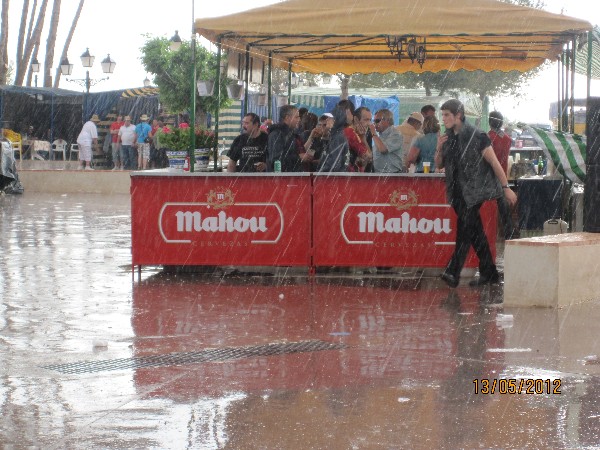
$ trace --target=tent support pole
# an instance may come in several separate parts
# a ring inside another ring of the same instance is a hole
[[[292,66],[292,62],[290,59],[288,62],[288,104],[290,104],[291,96],[291,88],[292,90],[291,83]]]
[[[220,126],[219,121],[221,90],[220,74],[221,66],[222,47],[221,42],[221,36],[219,36],[217,40],[217,51],[216,70],[215,83],[217,103],[215,114],[215,138],[216,146],[214,149],[214,171],[217,172],[218,168],[218,153],[219,131]]]
[[[190,128],[190,147],[188,152],[189,162],[189,171],[193,174],[195,166],[195,141],[196,111],[196,81],[197,77],[196,62],[196,42],[194,0],[192,2],[192,24],[191,47],[192,68],[191,81],[191,99],[190,122],[189,124]]]
[[[249,83],[250,61],[250,46],[248,45],[246,46],[245,65],[245,79],[244,94],[244,98],[243,115],[245,116],[248,111],[248,97]]]
[[[267,82],[268,86],[267,97],[268,95],[267,102],[268,106],[267,113],[267,117],[272,120],[272,57],[272,52],[269,52],[268,65],[268,69]]]
[[[593,39],[592,31],[588,31],[587,36],[587,94],[588,101],[591,95],[591,90],[592,68],[593,46],[592,38]]]
[[[561,95],[562,89],[562,55],[557,62],[557,71],[558,69],[557,78],[557,128],[560,133],[562,130],[562,100]]]
[[[575,87],[575,76],[576,54],[576,38],[573,38],[571,52],[572,52],[571,65],[571,84],[570,95],[571,93],[570,102],[570,132],[575,134],[575,113],[574,109],[575,105],[574,91]]]
[[[568,47],[563,54],[563,64],[562,101],[562,131],[565,132],[568,130],[568,76],[569,56]]]

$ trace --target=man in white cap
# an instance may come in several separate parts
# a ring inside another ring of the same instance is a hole
[[[138,169],[146,169],[149,161],[150,155],[150,150],[149,135],[151,131],[151,127],[148,123],[148,116],[144,113],[140,118],[140,123],[136,125],[135,129],[136,135],[136,139],[138,155]]]
[[[423,115],[419,112],[412,112],[406,120],[406,121],[397,127],[397,130],[402,134],[403,138],[403,145],[402,160],[406,162],[413,140],[418,137],[422,136],[421,130],[424,119]]]
[[[98,134],[96,125],[100,120],[97,114],[94,114],[83,126],[81,131],[77,139],[77,143],[79,147],[79,157],[80,163],[79,170],[92,170],[91,164],[92,158],[92,148],[96,147],[98,143]]]

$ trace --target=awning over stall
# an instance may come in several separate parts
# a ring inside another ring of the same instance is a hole
[[[242,52],[248,48],[253,56],[265,59],[272,53],[274,66],[287,68],[290,61],[294,72],[330,73],[417,72],[452,70],[526,71],[542,64],[546,59],[557,60],[563,45],[576,36],[593,28],[589,22],[536,9],[490,0],[429,0],[425,2],[416,0],[373,0],[366,2],[349,1],[342,4],[317,0],[289,0],[268,6],[221,17],[196,19],[196,32],[213,42],[220,40],[225,49]],[[413,38],[426,49],[426,60],[422,67],[408,58],[405,47],[400,61],[396,51],[390,51],[388,36]]]

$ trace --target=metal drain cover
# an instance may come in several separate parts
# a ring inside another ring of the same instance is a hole
[[[192,352],[182,352],[142,357],[123,358],[110,360],[96,361],[85,361],[63,364],[56,364],[41,367],[67,374],[78,374],[152,367],[174,366],[248,358],[262,356],[269,356],[330,350],[337,350],[347,348],[346,344],[333,343],[317,340],[282,343],[274,343],[261,345],[241,347],[230,347]]]

